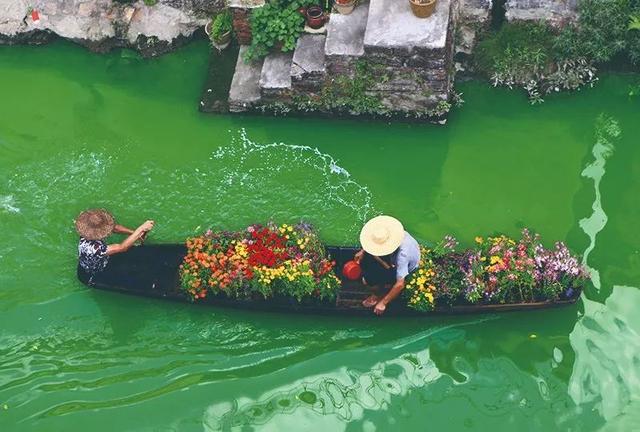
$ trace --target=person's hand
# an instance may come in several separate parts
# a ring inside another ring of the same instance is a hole
[[[155,222],[152,220],[146,220],[140,227],[141,231],[143,232],[147,232],[152,230]]]
[[[353,259],[356,263],[360,264],[361,261],[364,255],[364,250],[360,250],[355,254]]]
[[[376,305],[374,309],[374,313],[379,316],[381,315],[385,312],[386,308],[386,303],[383,301],[379,301]]]

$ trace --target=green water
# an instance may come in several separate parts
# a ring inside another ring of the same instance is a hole
[[[149,62],[121,52],[98,57],[70,44],[58,43],[44,48],[0,47],[0,431],[42,431],[192,431],[224,429],[360,431],[411,430],[640,430],[640,187],[640,98],[627,95],[638,77],[608,75],[592,90],[553,97],[542,106],[530,107],[522,95],[475,82],[460,84],[467,105],[453,114],[447,127],[371,122],[200,115],[196,110],[207,64],[207,48],[202,42]],[[394,214],[422,241],[453,233],[467,245],[475,235],[501,231],[515,236],[524,225],[539,231],[548,242],[564,239],[575,252],[588,252],[588,264],[599,278],[575,307],[529,313],[422,319],[356,319],[252,313],[169,303],[92,291],[75,281],[76,240],[71,221],[82,208],[107,206],[128,226],[152,217],[158,224],[149,242],[174,242],[209,226],[231,228],[266,220],[314,222],[327,242],[353,243],[363,218],[383,212]],[[598,127],[600,113],[609,117]]]

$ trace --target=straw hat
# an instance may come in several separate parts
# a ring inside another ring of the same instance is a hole
[[[360,234],[360,241],[363,249],[368,253],[374,256],[381,256],[388,255],[395,251],[400,245],[404,239],[405,233],[402,223],[398,220],[390,216],[381,215],[369,220],[363,227]]]
[[[112,233],[115,226],[115,222],[114,218],[110,213],[103,209],[91,209],[82,212],[75,220],[76,231],[83,237],[88,240],[100,240],[105,238]]]

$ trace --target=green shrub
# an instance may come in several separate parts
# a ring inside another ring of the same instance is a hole
[[[211,39],[214,41],[220,40],[221,37],[232,30],[232,16],[230,10],[227,9],[217,15],[213,20],[211,32]]]
[[[148,6],[155,6],[153,5],[157,4],[158,0],[143,0],[144,4]]]
[[[574,90],[586,85],[592,85],[596,80],[595,69],[590,61],[582,57],[566,57],[555,41],[557,37],[556,31],[547,24],[530,22],[505,23],[498,31],[486,33],[476,47],[474,64],[477,71],[489,77],[494,86],[519,87],[526,91],[532,104],[543,102],[543,95],[564,90]]]
[[[557,39],[555,46],[564,58],[584,57],[596,63],[606,63],[618,58],[625,58],[636,64],[640,64],[640,32],[633,31],[633,17],[640,15],[640,4],[631,0],[581,0],[578,4],[579,17],[576,24],[565,27]]]
[[[545,66],[548,61],[556,60],[556,53],[553,46],[554,32],[547,24],[532,22],[517,22],[504,24],[497,32],[489,32],[481,36],[481,40],[476,47],[474,55],[474,65],[477,71],[489,77],[493,75],[497,69],[511,68],[519,75],[526,75],[531,68],[540,68]]]
[[[299,11],[300,8],[310,4],[315,3],[315,0],[273,0],[260,8],[253,9],[251,15],[250,20],[252,35],[252,42],[247,51],[245,60],[250,60],[266,56],[273,48],[280,44],[283,52],[294,50],[299,36],[303,30],[305,19]]]

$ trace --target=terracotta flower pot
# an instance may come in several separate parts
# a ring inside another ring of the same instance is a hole
[[[433,14],[435,10],[436,6],[437,0],[409,0],[410,5],[413,13],[416,17],[423,18],[427,18]]]
[[[305,10],[306,21],[308,26],[313,29],[319,29],[324,25],[325,21],[325,17],[324,12],[322,8],[318,6],[310,6]]]
[[[351,14],[355,7],[356,0],[335,0],[334,3],[334,7],[337,11],[339,13],[345,15]]]

